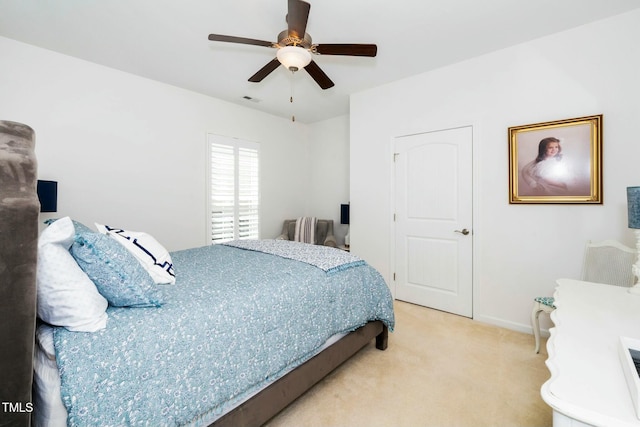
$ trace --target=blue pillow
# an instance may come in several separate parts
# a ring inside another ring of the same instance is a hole
[[[95,233],[96,231],[91,229],[87,226],[75,220],[72,220],[75,230],[76,233]]]
[[[158,307],[164,302],[162,292],[147,272],[133,255],[125,248],[109,236],[91,232],[77,232],[70,252],[78,264],[94,283],[100,293],[106,298],[110,305],[118,307]]]
[[[71,220],[73,224],[75,229],[75,233],[87,233],[96,232],[87,226],[80,222],[72,219],[73,220]],[[52,218],[44,221],[45,225],[50,225],[54,222],[58,220],[60,218]]]

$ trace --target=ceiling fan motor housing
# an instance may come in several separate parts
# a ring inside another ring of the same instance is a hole
[[[304,38],[301,39],[292,35],[290,35],[288,30],[284,30],[278,34],[278,41],[277,45],[280,47],[291,46],[297,46],[302,47],[309,50],[312,46],[312,40],[311,36],[307,33],[304,34]]]

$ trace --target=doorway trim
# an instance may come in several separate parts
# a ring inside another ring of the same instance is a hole
[[[477,275],[481,270],[480,263],[481,258],[479,251],[482,235],[479,223],[481,225],[479,204],[480,180],[480,162],[478,152],[480,125],[475,121],[439,126],[431,126],[409,131],[401,131],[393,132],[389,139],[387,147],[389,162],[390,191],[389,196],[389,248],[389,260],[390,272],[389,283],[393,298],[396,299],[396,281],[394,275],[397,270],[396,259],[396,231],[394,215],[396,191],[395,186],[394,146],[396,138],[405,137],[426,133],[450,130],[465,127],[471,127],[472,143],[471,152],[472,160],[472,221],[471,228],[473,232],[472,247],[472,319],[476,319],[476,313],[480,313],[479,306],[480,285]]]

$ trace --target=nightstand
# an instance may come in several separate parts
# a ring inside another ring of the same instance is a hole
[[[350,247],[348,246],[343,245],[339,245],[338,247],[337,245],[337,248],[345,251],[350,252]]]

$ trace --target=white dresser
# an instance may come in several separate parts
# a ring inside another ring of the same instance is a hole
[[[635,411],[619,357],[619,336],[640,339],[640,296],[628,293],[628,288],[564,279],[558,279],[555,295],[557,309],[551,315],[554,324],[547,346],[549,356],[546,362],[552,377],[542,386],[541,393],[543,400],[552,407],[554,427],[591,425],[598,426],[640,426],[640,420]]]

